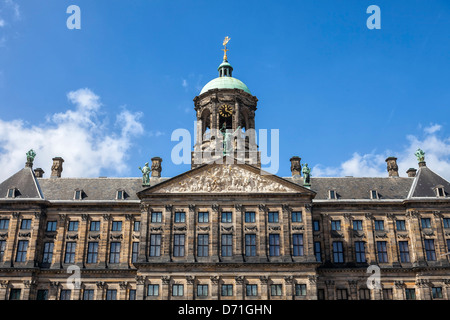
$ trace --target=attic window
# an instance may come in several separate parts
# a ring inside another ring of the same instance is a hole
[[[119,200],[124,200],[125,198],[125,191],[123,190],[117,190],[116,195],[116,199]]]
[[[74,200],[82,200],[83,190],[75,190],[74,195]]]
[[[435,188],[436,196],[439,197],[445,197],[445,191],[443,186],[438,186]]]
[[[329,190],[329,199],[337,199],[337,198],[335,190]]]
[[[377,190],[372,190],[370,191],[371,199],[379,199],[379,196]]]
[[[16,196],[16,188],[10,188],[9,190],[8,188],[7,197],[8,198],[15,198]]]

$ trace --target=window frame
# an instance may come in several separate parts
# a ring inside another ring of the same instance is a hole
[[[292,239],[293,253],[292,251],[293,256],[303,256],[304,254],[304,238],[302,233],[296,233],[292,234]]]
[[[277,257],[281,255],[281,247],[280,234],[276,233],[272,233],[270,234],[269,235],[269,256],[273,257]]]
[[[279,223],[279,212],[277,211],[269,211],[268,214],[268,223]]]
[[[176,257],[184,257],[186,253],[185,250],[186,235],[184,234],[174,234],[173,252],[173,256]],[[182,238],[182,242],[181,240]]]
[[[377,258],[379,263],[387,263],[389,262],[388,255],[387,241],[376,241],[377,254]]]
[[[246,211],[245,214],[245,223],[255,223],[256,221],[256,212],[254,211]]]
[[[94,264],[98,262],[98,254],[99,242],[95,241],[91,241],[87,243],[89,244],[88,245],[86,259],[86,263],[89,264]]]
[[[197,234],[197,256],[200,257],[208,257],[209,255],[209,234],[207,233],[205,234]]]
[[[299,223],[303,222],[303,220],[302,211],[292,211],[291,214],[291,222],[295,223]]]
[[[225,234],[221,234],[221,256],[224,257],[231,257],[233,254],[233,234],[223,233]]]
[[[148,284],[147,287],[147,296],[159,296],[159,284]]]
[[[161,234],[150,234],[150,240],[149,253],[149,257],[159,257],[161,256],[162,236]]]
[[[336,263],[340,264],[345,263],[344,249],[343,242],[344,241],[333,241],[332,248],[333,258],[333,262]]]

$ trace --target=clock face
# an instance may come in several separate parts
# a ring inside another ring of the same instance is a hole
[[[223,104],[219,109],[219,114],[224,117],[230,117],[232,115],[233,109],[232,107],[226,104]]]

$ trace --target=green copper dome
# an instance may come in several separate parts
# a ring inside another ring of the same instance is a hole
[[[207,83],[201,90],[200,95],[210,90],[215,89],[240,89],[250,94],[251,93],[247,86],[243,82],[238,79],[232,77],[233,67],[229,64],[227,60],[224,60],[218,68],[219,73],[219,77],[216,78]]]

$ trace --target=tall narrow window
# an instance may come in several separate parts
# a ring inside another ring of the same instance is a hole
[[[375,230],[380,231],[384,231],[384,221],[382,220],[375,220]]]
[[[404,263],[408,263],[410,262],[410,258],[409,251],[408,241],[399,241],[399,242],[400,262]]]
[[[231,284],[222,284],[222,296],[232,296],[233,294],[233,285]]]
[[[79,222],[77,221],[69,221],[68,230],[69,231],[78,231],[78,226]]]
[[[302,212],[300,211],[293,211],[292,214],[292,222],[302,222]]]
[[[111,242],[110,247],[110,257],[109,262],[113,264],[115,263],[119,263],[120,261],[120,255],[121,243],[119,242]]]
[[[159,234],[153,234],[151,235],[150,236],[150,250],[149,255],[152,257],[160,256],[161,254],[161,235]]]
[[[347,300],[348,298],[348,296],[347,289],[336,289],[336,299],[339,300]]]
[[[329,199],[333,200],[336,199],[336,194],[335,190],[329,190]]]
[[[138,261],[139,249],[139,242],[133,242],[132,245],[132,261],[130,262],[135,263]]]
[[[343,243],[342,241],[334,241],[333,244],[333,258],[335,263],[342,263],[344,262]]]
[[[81,200],[82,198],[82,190],[75,190],[74,195],[74,199],[77,200]]]
[[[0,219],[0,230],[7,230],[9,227],[9,219]]]
[[[85,289],[83,293],[83,300],[94,300],[94,290],[92,289]]]
[[[442,287],[432,287],[432,298],[435,299],[441,299],[443,298],[442,291]]]
[[[359,263],[364,263],[366,262],[365,253],[365,243],[362,241],[356,241],[355,244],[355,254],[356,262]]]
[[[183,257],[185,254],[185,235],[183,234],[175,234],[174,237],[174,256],[177,257]]]
[[[28,245],[28,240],[19,240],[18,243],[16,258],[15,262],[25,262],[26,260],[27,251]]]
[[[313,231],[320,231],[320,224],[319,220],[313,220]]]
[[[53,251],[54,247],[54,243],[52,242],[46,242],[44,243],[44,247],[43,258],[42,263],[46,264],[50,264],[52,261]]]
[[[20,229],[23,230],[30,230],[31,228],[31,219],[22,219]]]
[[[360,296],[360,300],[370,300],[370,290],[366,288],[362,288],[359,290]]]
[[[298,296],[306,296],[306,284],[295,284],[295,295]]]
[[[406,229],[405,220],[397,220],[396,222],[396,226],[398,231],[405,231]]]
[[[321,245],[320,241],[316,241],[315,243],[314,241],[314,254],[316,258],[317,263],[318,262],[322,262],[321,255]]]
[[[381,263],[387,263],[388,261],[387,250],[387,246],[386,241],[377,241],[377,247],[378,257],[378,261]]]
[[[147,295],[150,296],[158,296],[159,294],[159,285],[157,284],[149,284],[147,290],[148,288],[147,293]]]
[[[97,263],[98,255],[98,242],[89,242],[88,245],[87,259],[87,263]]]
[[[186,217],[185,212],[181,212],[182,211],[178,212],[175,212],[175,217],[174,222],[177,223],[182,223],[186,222]]]
[[[303,256],[304,252],[303,241],[303,234],[293,234],[293,256]]]
[[[100,221],[91,221],[90,224],[90,231],[100,231]]]
[[[184,285],[180,284],[173,284],[172,289],[172,296],[183,296],[184,294]]]
[[[436,196],[439,197],[444,197],[445,195],[444,187],[436,187],[435,192],[436,190]]]
[[[246,287],[246,296],[257,296],[257,285],[255,284],[247,284]]]
[[[222,234],[221,239],[221,255],[225,257],[226,256],[232,256],[232,234]]]
[[[256,221],[255,214],[256,216],[255,212],[245,212],[245,222],[248,223],[253,223]]]
[[[371,190],[371,199],[379,199],[379,196],[377,191],[375,190]]]
[[[140,231],[140,221],[134,221],[133,226],[133,231],[138,232]]]
[[[433,239],[425,239],[425,247],[426,257],[427,261],[435,261],[436,259],[435,248]]]
[[[63,289],[62,291],[61,289],[60,296],[60,300],[71,300],[71,290]]]
[[[3,260],[6,247],[6,241],[4,240],[0,240],[0,262],[4,261]]]
[[[205,297],[208,296],[208,285],[204,284],[198,284],[197,287],[197,296],[201,297]]]
[[[111,231],[122,231],[122,221],[113,221],[112,223],[112,227]]]
[[[282,294],[282,285],[280,284],[272,284],[271,287],[271,296],[281,296]]]
[[[9,190],[8,188],[7,197],[8,198],[15,198],[16,194],[16,189],[14,188],[10,188]]]
[[[331,230],[336,231],[340,231],[341,229],[341,221],[339,220],[332,220],[331,223]]]
[[[207,212],[198,212],[198,222],[201,223],[208,223],[209,221],[209,212],[205,211]]]
[[[107,292],[106,296],[106,300],[117,300],[117,290],[113,289],[108,289]]]
[[[46,231],[49,232],[54,232],[56,231],[57,221],[48,221],[47,224]]]
[[[66,245],[66,250],[65,254],[64,263],[73,263],[75,262],[75,258],[76,242],[67,242]]]
[[[422,218],[421,221],[422,228],[431,228],[431,219],[429,218]]]
[[[416,298],[415,289],[411,288],[406,288],[405,290],[405,294],[406,300],[415,300]]]
[[[200,234],[198,235],[197,248],[197,255],[200,257],[207,257],[209,254],[209,234]]]
[[[268,222],[271,223],[278,223],[279,221],[279,213],[276,211],[272,212],[269,212],[268,215]]]
[[[151,215],[151,222],[154,223],[161,223],[162,221],[162,212],[152,212]]]
[[[279,256],[280,254],[280,235],[278,234],[270,234],[269,237],[269,255],[272,256]]]
[[[362,231],[363,229],[362,224],[362,220],[353,220],[353,230],[358,231]]]
[[[245,237],[245,255],[248,256],[256,256],[256,235],[254,234],[246,234]]]
[[[222,212],[221,217],[221,222],[224,223],[231,223],[232,221],[232,212]]]
[[[450,228],[450,218],[443,218],[443,224],[445,229],[446,229]]]
[[[118,190],[116,194],[116,199],[119,200],[124,200],[125,198],[125,192],[122,190]]]

